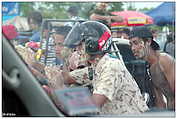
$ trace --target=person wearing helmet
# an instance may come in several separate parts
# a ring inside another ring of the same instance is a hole
[[[77,25],[73,27],[73,28],[63,43],[67,46],[73,45],[77,45],[81,43],[84,48],[85,52],[87,56],[87,59],[93,69],[93,77],[91,82],[93,87],[92,96],[91,96],[94,102],[97,106],[101,108],[100,113],[101,114],[138,114],[147,111],[148,109],[147,105],[144,100],[142,96],[139,88],[135,81],[126,68],[122,63],[119,58],[110,53],[111,45],[111,31],[104,24],[94,21],[87,21]]]
[[[65,78],[65,83],[66,83],[68,87],[74,87],[79,85],[80,86],[87,86],[91,83],[90,82],[88,75],[89,74],[88,69],[89,69],[87,63],[85,55],[85,52],[80,38],[78,38],[79,36],[80,31],[77,31],[77,30],[79,27],[78,23],[76,23],[71,30],[66,38],[64,42],[64,45],[75,50],[68,58],[67,60],[68,66],[64,65],[62,73]]]
[[[150,67],[150,73],[153,85],[154,92],[156,97],[155,100],[155,105],[157,108],[164,109],[170,109],[174,110],[175,108],[175,61],[172,57],[165,53],[160,53],[159,50],[160,48],[158,44],[153,40],[153,36],[149,29],[145,27],[140,27],[132,30],[129,37],[131,48],[133,52],[135,57],[138,59],[143,59],[147,61],[149,63]],[[164,95],[167,100],[167,105],[165,102],[163,97]]]

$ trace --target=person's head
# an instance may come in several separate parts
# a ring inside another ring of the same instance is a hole
[[[137,27],[139,28],[135,28],[131,31],[129,39],[130,41],[131,48],[133,52],[135,57],[139,59],[147,59],[147,57],[151,56],[150,51],[151,50],[155,51],[160,49],[159,45],[153,40],[153,36],[151,32],[148,28],[144,27]]]
[[[37,11],[33,11],[35,12],[32,12],[28,15],[27,20],[29,25],[32,30],[38,29],[41,25],[42,23],[43,18],[41,13]]]
[[[70,17],[75,16],[79,15],[78,14],[78,7],[76,6],[73,6],[69,7],[70,8],[66,11],[68,12]]]
[[[154,29],[151,30],[154,40],[156,37],[157,39],[158,34],[158,30]]]
[[[63,43],[67,35],[71,29],[71,27],[69,26],[59,26],[61,27],[57,27],[55,30],[54,37],[54,45],[55,43],[54,47],[55,45],[56,56],[62,58],[63,56],[62,57],[63,53],[62,55],[62,50],[65,49]]]
[[[112,34],[112,38],[118,38],[118,36],[117,31],[112,31],[111,36]]]
[[[104,2],[100,2],[96,4],[96,9],[102,10],[106,10],[106,9],[108,5],[108,3]]]
[[[80,24],[78,23],[73,27],[71,31],[68,35],[64,42],[65,45],[67,46],[74,45],[76,46],[82,43],[82,44],[84,47],[85,52],[89,57],[94,59],[97,55],[101,56],[108,52],[109,52],[110,48],[109,50],[110,47],[109,47],[111,43],[111,32],[107,26],[99,22],[93,21],[88,21]]]

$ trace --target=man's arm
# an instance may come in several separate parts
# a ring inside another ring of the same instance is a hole
[[[76,79],[70,75],[68,71],[64,70],[66,71],[62,71],[62,75],[64,79],[64,83],[67,84],[75,84],[76,83]]]
[[[87,84],[91,83],[89,79],[88,68],[89,67],[84,67],[86,68],[79,69],[73,70],[75,71],[68,72],[67,70],[63,70],[62,73],[63,76],[65,81],[65,84],[72,84],[76,83],[81,84]]]
[[[30,66],[42,73],[44,73],[44,71],[45,65],[42,64],[38,62],[32,61],[34,62],[31,62]]]
[[[114,16],[110,16],[111,18],[111,20],[118,22],[123,22],[124,19],[120,16],[116,16],[118,15]]]
[[[106,104],[106,102],[108,99],[106,96],[98,94],[93,94],[92,97],[91,97],[96,106],[101,107],[105,102]]]
[[[92,97],[93,101],[99,107],[101,107],[109,101],[112,101],[114,97],[115,92],[117,89],[118,91],[122,84],[121,83],[120,81],[119,85],[120,83],[120,87],[116,87],[115,89],[115,82],[117,83],[119,82],[117,78],[120,72],[120,80],[122,75],[123,77],[123,72],[122,74],[121,70],[118,70],[118,63],[117,61],[115,62],[111,60],[107,60],[101,63],[103,64],[99,67],[96,67],[95,71],[96,71],[97,76],[95,78],[96,81],[93,82],[93,93]]]
[[[93,13],[90,17],[91,20],[106,20],[109,24],[111,21],[112,20],[119,22],[123,22],[123,18],[120,16],[106,16],[100,15]]]
[[[161,69],[163,70],[166,77],[170,85],[170,87],[174,94],[175,92],[175,63],[174,59],[170,56],[168,55],[164,55],[166,56],[162,56],[161,60],[160,58]]]
[[[92,20],[104,20],[108,21],[112,19],[108,16],[99,15],[94,13],[90,16],[91,21]]]
[[[162,95],[161,91],[158,90],[160,89],[154,88],[153,88],[156,99],[155,97],[155,106],[159,108],[160,109],[164,109],[166,106],[166,104],[163,99],[163,93]]]
[[[39,71],[33,67],[29,66],[30,71],[32,72],[34,76],[43,78],[47,78],[45,74],[43,74]]]

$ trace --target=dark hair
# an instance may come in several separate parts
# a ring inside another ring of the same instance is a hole
[[[157,44],[159,43],[157,43],[153,40],[153,36],[152,33],[148,28],[144,27],[137,27],[133,29],[130,33],[129,39],[134,37],[138,37],[143,39],[144,43],[145,42],[149,40],[151,40],[151,45],[150,45],[153,50],[159,50],[160,48],[161,47]]]
[[[30,19],[31,19],[35,22],[34,23],[40,26],[42,22],[42,20],[43,18],[41,13],[37,11],[35,11],[31,12],[28,16],[27,21],[28,19],[28,23],[30,23]]]
[[[72,28],[73,27],[67,26],[58,26],[60,27],[55,27],[55,32],[56,34],[60,34],[64,36],[65,38],[69,32]]]
[[[78,7],[74,6],[72,6],[66,11],[75,16],[78,15]]]
[[[142,38],[144,42],[148,42],[146,41],[151,40],[151,44],[150,45],[153,50],[160,50],[160,47],[158,43],[151,38]]]

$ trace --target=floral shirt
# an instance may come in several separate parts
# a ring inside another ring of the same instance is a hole
[[[95,68],[95,73],[93,82],[93,94],[98,94],[106,96],[109,100],[103,105],[101,109],[100,114],[138,114],[144,112],[148,110],[148,106],[146,104],[138,86],[133,78],[124,65],[123,65],[119,59],[110,57],[109,54],[105,54],[97,64]]]
[[[89,80],[89,76],[88,67],[84,67],[86,68],[79,69],[73,70],[75,71],[70,72],[70,76],[74,78],[78,84],[85,85],[92,83],[91,82],[91,80]]]

